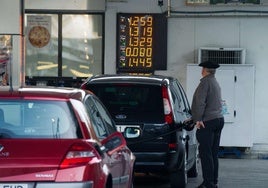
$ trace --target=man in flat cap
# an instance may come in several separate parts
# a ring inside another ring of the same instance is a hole
[[[196,132],[196,136],[199,143],[199,154],[201,161],[203,180],[202,184],[197,187],[199,188],[218,188],[218,170],[219,166],[218,159],[218,155],[221,132],[224,125],[224,119],[222,114],[221,93],[221,89],[215,77],[216,69],[220,66],[216,62],[206,61],[199,64],[202,68],[202,77],[199,84],[194,93],[193,98],[191,109],[192,111],[192,117],[196,125],[197,130]]]

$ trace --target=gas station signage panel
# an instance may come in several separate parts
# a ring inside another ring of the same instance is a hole
[[[130,72],[141,73],[152,72],[155,70],[166,70],[167,64],[167,17],[163,14],[142,14],[122,13],[117,14],[117,72]]]

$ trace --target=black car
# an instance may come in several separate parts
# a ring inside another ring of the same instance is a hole
[[[141,135],[137,138],[127,138],[127,143],[129,147],[134,153],[136,157],[135,172],[149,173],[166,174],[170,177],[170,184],[172,188],[185,187],[187,182],[187,177],[197,177],[197,142],[195,136],[195,129],[191,120],[191,116],[190,107],[185,93],[181,85],[176,78],[157,75],[144,76],[120,75],[101,75],[88,78],[82,85],[81,88],[93,91],[101,100],[107,108],[115,122],[119,131],[124,132],[125,127],[135,127],[138,129],[129,129],[136,132]]]

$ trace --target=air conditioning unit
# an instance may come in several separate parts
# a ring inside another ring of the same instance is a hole
[[[243,48],[229,48],[205,47],[201,47],[200,49],[199,47],[198,58],[198,63],[200,63],[206,61],[212,61],[221,64],[245,64],[245,60],[246,50]]]

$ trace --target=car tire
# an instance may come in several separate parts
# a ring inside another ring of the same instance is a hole
[[[175,172],[172,172],[170,175],[170,188],[185,188],[186,186],[187,180],[187,176],[185,171],[183,170],[179,170]]]
[[[134,181],[135,175],[133,171],[131,179],[131,183],[130,188],[134,188]]]
[[[188,177],[194,178],[198,176],[198,166],[197,165],[199,161],[198,155],[198,151],[196,152],[195,161],[193,165],[188,171],[187,176],[188,174]]]
[[[170,188],[185,188],[187,183],[187,178],[186,163],[185,165],[186,161],[186,157],[184,157],[183,166],[182,164],[181,168],[173,172],[171,172],[170,177]],[[184,155],[186,156],[185,153]]]
[[[195,161],[194,165],[190,168],[187,174],[189,178],[190,177],[193,178],[198,176],[198,170],[197,165],[197,161]]]
[[[105,188],[112,188],[113,187],[112,183],[113,185],[112,180],[111,176],[110,175],[107,180]]]

